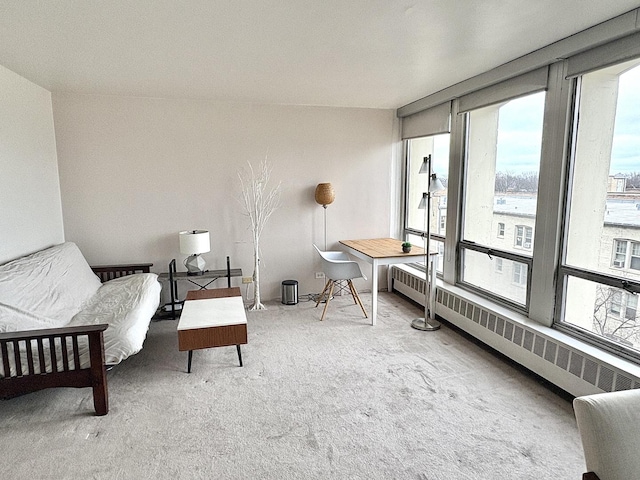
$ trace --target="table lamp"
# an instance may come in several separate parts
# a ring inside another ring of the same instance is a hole
[[[184,262],[188,275],[202,275],[205,271],[205,261],[199,254],[210,252],[210,240],[209,231],[205,230],[190,230],[179,232],[180,246],[180,252],[189,256]]]

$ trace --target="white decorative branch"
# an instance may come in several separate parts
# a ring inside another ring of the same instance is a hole
[[[271,170],[266,158],[261,163],[259,172],[255,172],[252,166],[248,161],[248,169],[240,170],[238,174],[241,186],[242,198],[242,203],[245,211],[245,215],[249,217],[253,235],[254,255],[254,270],[253,274],[254,290],[254,298],[249,310],[261,310],[267,308],[261,303],[260,290],[260,252],[259,243],[262,232],[269,218],[280,205],[280,198],[281,184],[279,183],[273,188],[268,191],[268,185],[270,180]]]

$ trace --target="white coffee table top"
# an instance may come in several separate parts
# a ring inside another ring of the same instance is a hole
[[[177,330],[183,330],[214,327],[220,326],[246,324],[247,322],[243,300],[241,296],[235,296],[231,297],[227,297],[208,299],[189,300],[184,302],[184,304]]]

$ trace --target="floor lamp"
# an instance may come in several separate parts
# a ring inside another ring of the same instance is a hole
[[[434,286],[430,280],[429,270],[434,268],[433,264],[430,265],[430,240],[431,194],[445,189],[442,183],[431,170],[431,154],[423,158],[423,163],[419,172],[420,174],[427,173],[429,179],[427,192],[424,192],[417,209],[424,209],[424,213],[425,231],[422,235],[424,239],[425,261],[425,292],[424,317],[414,319],[411,324],[413,328],[424,331],[431,331],[439,329],[441,324],[435,320],[435,313],[431,303],[431,293]]]
[[[315,201],[319,204],[323,206],[324,210],[324,250],[327,251],[327,225],[326,210],[328,205],[332,203],[335,199],[335,192],[331,184],[332,183],[321,183],[317,185],[315,192]]]

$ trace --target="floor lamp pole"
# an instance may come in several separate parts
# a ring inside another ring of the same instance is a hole
[[[424,318],[417,318],[412,321],[411,326],[416,329],[424,331],[433,331],[440,328],[441,324],[435,320],[435,317],[431,303],[431,289],[435,287],[432,283],[433,275],[429,275],[430,271],[435,267],[432,263],[430,266],[430,231],[431,199],[431,182],[432,178],[431,165],[431,157],[425,158],[428,163],[428,182],[426,196],[425,215],[424,213],[425,223],[425,229],[426,233],[423,233],[425,254],[425,291]]]
[[[327,251],[327,205],[323,205],[324,211],[324,250]]]

